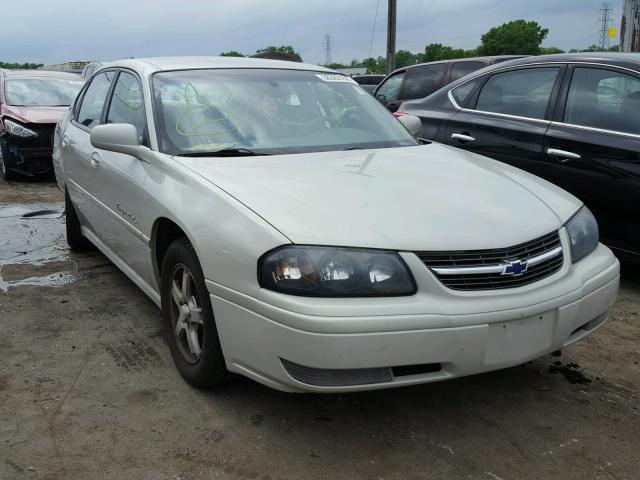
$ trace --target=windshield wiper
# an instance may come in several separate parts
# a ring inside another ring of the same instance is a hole
[[[205,151],[187,152],[181,153],[177,156],[192,157],[222,157],[245,156],[262,156],[271,155],[268,153],[259,152],[246,148],[228,148],[215,151]]]
[[[345,151],[352,150],[362,150],[363,148],[364,147],[356,146],[352,146],[354,147],[349,147],[344,149]]]

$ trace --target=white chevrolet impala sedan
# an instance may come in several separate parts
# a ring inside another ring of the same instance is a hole
[[[164,329],[177,368],[187,381],[202,388],[218,385],[233,371],[284,391],[340,392],[393,387],[442,380],[521,364],[580,340],[604,323],[618,291],[620,265],[609,249],[598,242],[598,227],[590,211],[577,199],[546,181],[494,160],[438,144],[422,144],[414,138],[416,117],[395,118],[352,80],[322,67],[281,61],[237,58],[159,58],[117,61],[94,73],[55,132],[54,164],[59,185],[65,191],[68,244],[76,251],[95,245],[162,309]]]

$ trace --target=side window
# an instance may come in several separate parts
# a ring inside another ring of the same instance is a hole
[[[376,94],[376,98],[380,100],[386,100],[390,101],[393,100],[397,100],[399,97],[400,90],[405,73],[406,72],[400,72],[387,79],[379,88]]]
[[[439,89],[442,85],[446,68],[446,64],[442,63],[432,65],[415,67],[408,70],[408,77],[406,81],[402,95],[403,99],[413,99],[422,98],[427,96]]]
[[[105,72],[95,77],[85,92],[77,116],[76,121],[81,124],[91,129],[100,123],[101,116],[110,85],[116,72]]]
[[[142,92],[140,84],[137,78],[132,74],[125,72],[121,72],[116,82],[110,104],[106,120],[106,123],[124,123],[131,124],[135,126],[142,143],[144,143],[146,132],[146,123]]]
[[[476,106],[478,110],[538,119],[544,119],[549,99],[560,70],[558,67],[531,68],[500,73],[492,76],[481,89]]]
[[[581,67],[574,70],[568,94],[564,117],[565,123],[619,131],[629,133],[640,134],[640,79],[623,73],[602,69]]]
[[[472,95],[476,90],[477,86],[482,82],[482,78],[477,78],[467,82],[452,90],[452,94],[457,104],[461,107],[465,107],[466,102],[470,99]]]
[[[451,70],[450,81],[452,82],[459,79],[468,74],[478,70],[486,66],[483,62],[469,61],[464,62],[460,62],[454,63]]]

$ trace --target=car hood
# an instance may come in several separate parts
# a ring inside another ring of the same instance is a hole
[[[519,244],[549,233],[561,227],[582,204],[576,198],[547,182],[525,172],[482,156],[439,144],[425,146],[276,156],[197,158],[174,157],[180,162],[223,190],[254,211],[295,243],[348,246],[405,250],[452,250],[497,248]]]
[[[64,114],[68,111],[70,107],[26,107],[3,105],[2,108],[2,116],[8,116],[22,123],[33,124],[56,124]]]

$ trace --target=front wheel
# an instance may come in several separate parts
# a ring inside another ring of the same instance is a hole
[[[224,382],[228,376],[215,322],[213,311],[201,268],[193,247],[185,237],[173,242],[169,247],[162,263],[161,296],[163,321],[167,340],[176,366],[182,376],[192,385],[202,388],[214,387]]]

